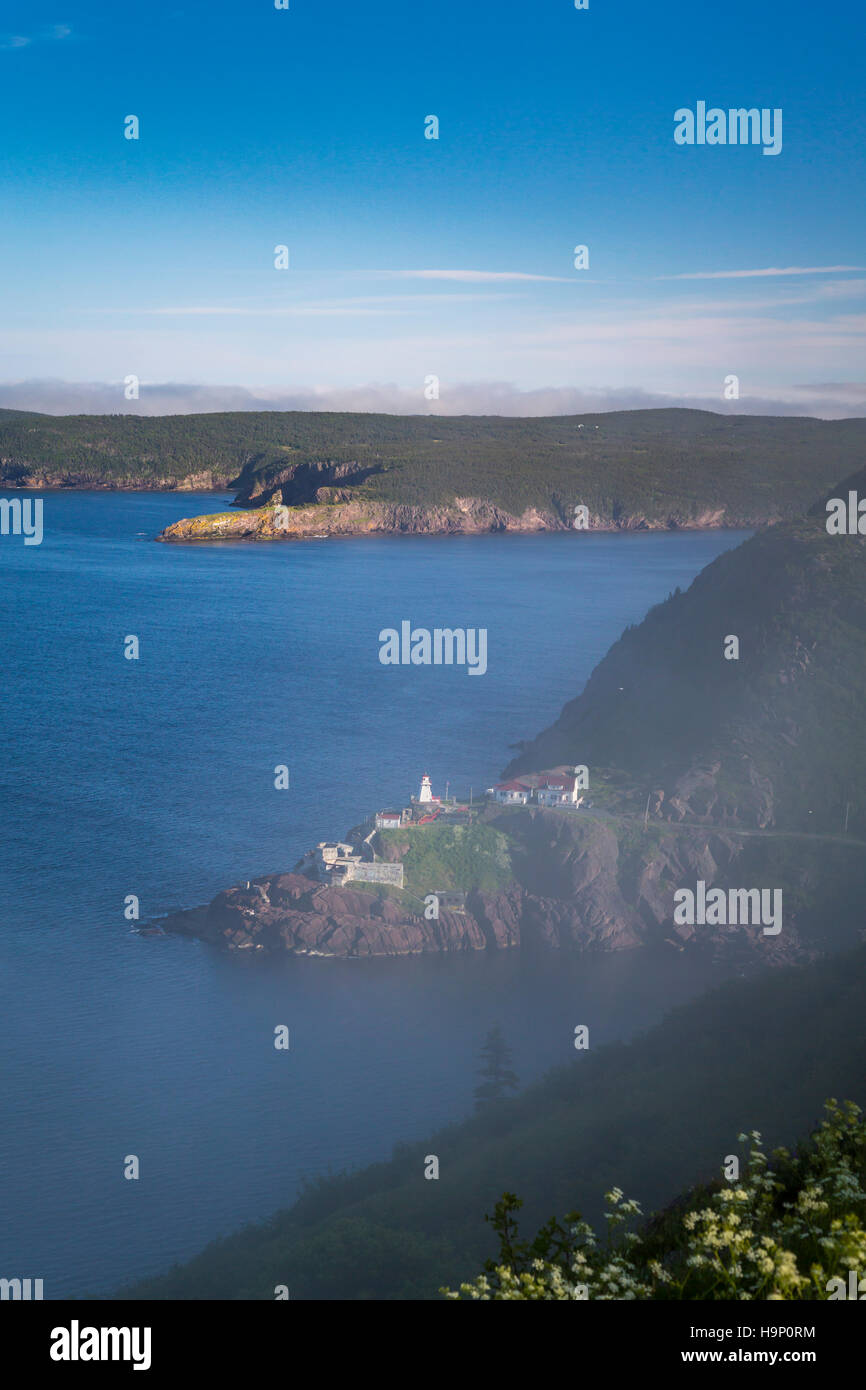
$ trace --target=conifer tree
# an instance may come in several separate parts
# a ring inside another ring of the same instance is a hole
[[[508,1090],[515,1091],[518,1086],[518,1078],[511,1065],[512,1055],[505,1041],[500,1025],[496,1024],[488,1033],[481,1051],[482,1064],[479,1070],[479,1084],[474,1091],[476,1111],[481,1109],[485,1104],[502,1099]]]

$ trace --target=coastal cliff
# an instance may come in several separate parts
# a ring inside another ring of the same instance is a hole
[[[824,488],[861,465],[866,447],[866,421],[748,416],[675,408],[526,418],[315,412],[225,412],[157,417],[129,415],[59,417],[0,408],[0,486],[7,488],[211,490],[234,492],[233,512],[189,519],[163,532],[163,539],[293,539],[309,535],[420,534],[571,530],[579,507],[585,507],[587,529],[631,530],[725,526],[751,529],[800,515]],[[288,524],[273,525],[276,506],[289,509]]]
[[[554,725],[525,746],[505,774],[511,778],[553,766],[588,765],[592,802],[586,807],[501,806],[494,801],[463,815],[376,834],[369,850],[381,861],[404,864],[404,887],[314,881],[302,871],[271,875],[221,893],[206,907],[172,916],[164,926],[233,948],[358,957],[545,946],[607,951],[647,947],[705,950],[735,960],[793,961],[850,943],[836,923],[857,920],[857,907],[866,897],[866,813],[859,791],[866,777],[866,538],[828,534],[821,506],[799,521],[776,525],[713,562],[684,594],[674,594],[617,642]],[[767,935],[761,927],[676,923],[675,892],[697,882],[726,889],[773,885],[785,895],[784,932]],[[431,921],[425,911],[426,894],[458,891],[462,911],[444,907]],[[845,483],[866,493],[866,469]],[[739,655],[728,660],[724,650],[736,634]]]
[[[552,510],[530,507],[516,515],[479,497],[456,497],[450,505],[426,506],[349,500],[291,507],[269,505],[253,510],[220,513],[184,519],[165,528],[156,539],[163,541],[234,540],[291,540],[327,536],[356,536],[387,533],[436,535],[516,532],[573,531],[573,523]],[[715,508],[688,517],[680,512],[657,518],[640,512],[616,517],[589,513],[585,531],[632,531],[717,528],[726,524],[724,508]],[[746,526],[758,525],[767,518],[753,518],[739,523]]]
[[[695,833],[692,827],[655,832],[643,845],[631,826],[604,815],[533,808],[486,808],[480,823],[504,838],[511,854],[512,872],[504,886],[492,891],[468,890],[461,911],[442,906],[436,919],[426,918],[423,899],[411,893],[318,882],[298,872],[266,875],[220,892],[209,905],[172,915],[162,921],[163,928],[233,950],[358,958],[544,947],[609,952],[644,947],[700,951],[740,967],[756,960],[774,964],[811,959],[817,948],[832,944],[832,934],[822,933],[804,912],[805,931],[800,931],[798,911],[788,917],[783,937],[767,938],[759,925],[736,929],[672,925],[674,884],[702,879],[711,884],[753,873],[759,866],[748,845],[735,835]],[[797,872],[805,901],[819,867],[807,853]],[[388,859],[406,859],[428,828],[420,826],[405,834],[403,844]]]

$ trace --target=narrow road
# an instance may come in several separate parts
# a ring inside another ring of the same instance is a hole
[[[694,822],[683,821],[671,822],[655,819],[650,821],[650,825],[676,833],[685,830],[691,830],[705,835],[718,834],[744,837],[794,839],[841,844],[866,848],[866,841],[849,835],[791,831],[751,830]],[[567,813],[616,822],[637,824],[643,827],[644,817],[640,815],[629,815],[592,809]]]

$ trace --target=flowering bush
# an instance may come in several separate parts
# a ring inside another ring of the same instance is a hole
[[[489,1219],[499,1237],[500,1253],[473,1282],[440,1291],[449,1299],[494,1300],[627,1300],[631,1299],[772,1300],[826,1299],[830,1279],[846,1280],[851,1270],[866,1278],[866,1125],[855,1103],[830,1100],[825,1105],[826,1117],[799,1152],[777,1149],[767,1158],[758,1131],[738,1136],[750,1149],[743,1179],[699,1189],[638,1232],[631,1227],[642,1214],[639,1204],[616,1188],[605,1194],[607,1235],[603,1242],[577,1212],[547,1223],[532,1242],[517,1241],[516,1213],[523,1203],[506,1192]]]

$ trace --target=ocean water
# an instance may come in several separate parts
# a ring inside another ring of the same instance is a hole
[[[207,494],[47,493],[42,546],[0,536],[0,654],[3,756],[0,765],[0,1171],[3,1193],[0,1276],[44,1278],[46,1299],[105,1291],[193,1254],[208,1241],[291,1202],[301,1176],[359,1166],[470,1111],[479,1046],[492,1023],[501,1023],[524,1083],[569,1057],[575,1023],[590,1023],[594,1044],[631,1036],[707,985],[707,967],[681,959],[506,954],[374,961],[236,959],[190,940],[138,938],[122,913],[127,894],[140,898],[142,918],[201,902],[240,878],[288,868],[318,839],[337,837],[379,805],[403,804],[427,772],[439,790],[484,790],[514,754],[509,746],[551,723],[622,629],[744,537],[744,533],[377,538],[273,544],[158,545],[152,536],[180,516],[219,509],[228,499]],[[478,678],[457,667],[382,667],[377,633],[406,619],[418,627],[486,627],[489,671]],[[288,1054],[272,1047],[279,1023],[292,1032]],[[140,1180],[124,1179],[124,1158],[139,1157]],[[290,769],[289,791],[273,787],[278,764]],[[139,638],[140,660],[123,658],[129,635]]]

